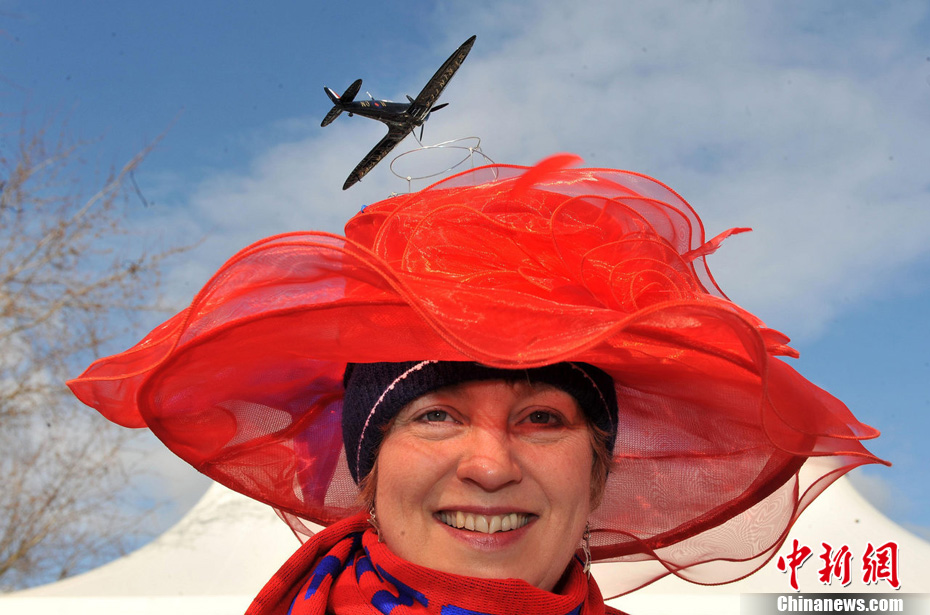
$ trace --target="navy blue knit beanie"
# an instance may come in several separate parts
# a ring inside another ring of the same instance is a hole
[[[612,378],[600,369],[585,363],[563,363],[523,370],[509,370],[489,367],[473,362],[428,361],[347,364],[343,380],[345,390],[342,418],[343,439],[350,471],[356,483],[369,474],[374,462],[386,427],[407,403],[436,389],[471,381],[490,380],[526,380],[550,384],[570,394],[577,402],[589,421],[608,434],[606,443],[608,452],[612,454],[617,428],[617,402]]]

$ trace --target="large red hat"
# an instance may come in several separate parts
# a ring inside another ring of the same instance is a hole
[[[707,242],[699,216],[673,190],[648,177],[618,170],[566,168],[578,159],[557,155],[534,167],[491,166],[464,173],[417,193],[393,197],[368,207],[347,222],[345,237],[320,232],[296,232],[270,237],[241,250],[218,271],[185,310],[161,325],[128,351],[97,361],[68,385],[81,400],[122,426],[150,428],[170,449],[206,475],[293,518],[328,525],[357,511],[357,490],[346,463],[341,434],[342,375],[347,363],[425,360],[473,361],[500,368],[529,368],[568,360],[595,364],[614,378],[620,415],[614,458],[603,501],[590,520],[593,560],[635,562],[621,587],[604,587],[606,596],[628,591],[670,572],[700,583],[726,582],[753,572],[771,557],[804,507],[831,482],[853,467],[879,461],[859,443],[878,434],[858,421],[841,402],[802,377],[776,356],[794,356],[785,337],[727,299],[715,284],[704,260],[733,229]]]

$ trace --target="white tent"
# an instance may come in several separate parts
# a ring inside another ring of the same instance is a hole
[[[269,508],[214,484],[199,502],[180,522],[154,541],[134,553],[91,571],[62,581],[0,597],[1,615],[38,615],[66,613],[70,615],[147,615],[151,614],[192,615],[233,615],[243,613],[263,584],[298,546],[296,538]],[[815,552],[798,572],[803,592],[894,593],[886,580],[868,586],[861,581],[861,555],[868,542],[876,546],[894,540],[899,546],[898,578],[901,588],[897,594],[930,592],[930,544],[889,520],[865,501],[845,479],[839,480],[809,507],[793,530],[788,542],[796,538]],[[716,587],[701,587],[669,577],[630,595],[611,601],[613,605],[635,615],[666,613],[740,613],[740,596],[759,592],[792,594],[787,576],[771,561],[758,573],[740,582]],[[846,588],[822,585],[817,578],[818,558],[823,542],[836,546],[848,545],[854,555],[852,583]],[[930,612],[930,604],[916,605],[916,599],[907,595],[909,612]],[[595,566],[595,575],[608,574]]]
[[[61,581],[0,597],[0,615],[67,613],[71,615],[98,614],[147,615],[161,614],[182,615],[197,613],[204,615],[241,614],[264,583],[299,545],[293,533],[271,509],[214,483],[195,506],[176,524],[155,540],[133,553],[85,573]]]

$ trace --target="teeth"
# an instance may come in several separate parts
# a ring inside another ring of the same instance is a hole
[[[463,529],[482,533],[491,534],[502,531],[509,531],[521,528],[529,522],[529,515],[520,513],[513,513],[502,515],[484,515],[469,513],[465,513],[461,511],[442,511],[439,516],[441,521],[445,524],[458,529]]]
[[[501,524],[500,531],[508,531],[512,529],[513,525],[511,519],[511,515],[505,515],[501,517]]]
[[[475,531],[482,533],[489,533],[489,524],[486,516],[480,515],[476,515],[475,520],[474,526]]]

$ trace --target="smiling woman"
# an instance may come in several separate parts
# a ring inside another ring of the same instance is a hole
[[[417,564],[445,572],[484,578],[517,578],[550,592],[561,578],[581,540],[590,510],[590,471],[593,457],[587,430],[576,403],[565,393],[550,391],[545,400],[529,386],[529,391],[515,390],[502,380],[466,384],[422,396],[400,413],[382,448],[375,509],[380,515],[381,532],[387,545],[399,556]],[[540,415],[546,422],[533,422],[530,418]],[[430,413],[443,422],[432,421]]]
[[[274,236],[246,248],[227,262],[185,309],[126,352],[96,362],[69,385],[78,397],[118,424],[150,428],[174,452],[211,478],[276,508],[295,530],[310,536],[258,595],[248,613],[596,614],[613,612],[601,598],[632,591],[669,573],[702,584],[731,582],[755,571],[771,558],[804,508],[835,479],[858,465],[879,462],[859,442],[878,433],[857,421],[841,402],[811,384],[777,357],[795,355],[786,338],[723,296],[704,261],[734,229],[708,241],[696,213],[675,192],[648,177],[609,169],[573,169],[574,156],[556,156],[532,168],[498,166],[475,169],[422,191],[373,204],[347,222],[345,236],[308,232]],[[591,562],[624,566],[603,588],[588,571]],[[312,537],[304,521],[327,526]]]
[[[409,561],[435,570],[484,578],[517,578],[550,592],[562,576],[580,543],[596,496],[591,486],[595,460],[593,432],[576,398],[556,385],[539,382],[540,371],[467,374],[474,378],[496,378],[443,386],[442,367],[430,362],[417,371],[439,371],[426,377],[440,387],[409,402],[396,416],[377,454],[377,469],[365,482],[375,486],[373,504],[383,540],[395,554]],[[616,407],[598,403],[587,412],[608,416],[615,425]],[[546,375],[568,378],[583,368],[564,364],[563,375],[550,369]],[[601,472],[597,480],[602,484],[607,477]],[[450,366],[467,372],[469,367]],[[393,390],[403,389],[402,381]],[[504,380],[522,376],[524,380]]]

